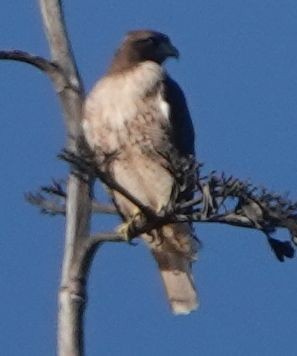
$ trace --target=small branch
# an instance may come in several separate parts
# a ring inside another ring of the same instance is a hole
[[[191,215],[184,215],[171,213],[160,216],[156,214],[154,218],[150,217],[149,221],[144,215],[140,215],[137,221],[129,227],[129,238],[131,240],[142,234],[170,223],[184,222],[186,221],[190,222],[217,223],[221,223],[234,226],[259,230],[265,234],[268,242],[272,250],[275,254],[279,261],[284,262],[285,257],[290,258],[294,257],[294,249],[288,241],[283,242],[273,238],[264,231],[257,227],[246,217],[241,215],[237,215],[233,213],[227,213],[223,215],[210,216],[205,218],[200,214],[194,213]],[[86,279],[97,250],[103,243],[110,242],[127,242],[127,240],[115,232],[110,232],[108,233],[100,233],[90,236],[90,238],[85,240],[84,244],[80,247],[80,253],[77,257],[73,266],[72,275],[77,276],[82,280]]]
[[[56,201],[48,199],[41,195],[37,193],[38,194],[27,193],[24,198],[31,204],[36,206],[40,208],[41,213],[55,216],[56,215],[66,215],[66,207],[64,203],[60,203]],[[96,201],[92,201],[92,213],[103,214],[116,215],[117,211],[113,204],[102,204]]]
[[[79,283],[81,293],[85,296],[87,291],[85,290],[90,269],[94,258],[96,253],[101,246],[105,242],[124,242],[124,239],[114,232],[106,232],[104,233],[97,234],[88,238],[84,239],[84,243],[81,245],[80,249],[73,262],[70,273],[70,279],[76,281],[76,284]]]
[[[92,204],[92,211],[93,213],[106,214],[114,215],[118,214],[118,213],[114,205],[112,204],[103,204],[96,201],[93,201]]]
[[[47,73],[55,72],[56,71],[60,71],[59,67],[55,64],[42,57],[30,54],[30,53],[24,51],[18,50],[1,50],[0,53],[0,59],[5,60],[12,60],[27,63]]]
[[[227,177],[223,174],[219,176],[212,172],[208,177],[201,178],[197,177],[198,181],[197,186],[200,187],[193,199],[179,203],[173,201],[168,205],[168,209],[161,212],[148,215],[140,215],[137,220],[130,224],[128,234],[131,239],[145,232],[158,228],[168,223],[185,222],[217,223],[258,230],[264,234],[269,244],[276,256],[280,261],[284,261],[285,257],[290,258],[294,257],[294,246],[297,246],[297,203],[292,202],[286,197],[268,191],[264,188],[257,188],[248,182],[242,181],[233,177]],[[279,228],[284,228],[288,230],[291,236],[291,241],[280,241],[271,237]],[[125,190],[122,190],[122,194],[129,200],[129,196]],[[110,176],[108,180],[113,180]],[[179,200],[178,195],[175,199]],[[228,204],[228,210],[225,208]]]
[[[26,63],[31,65],[38,69],[47,74],[52,81],[58,93],[62,91],[67,87],[71,87],[70,83],[64,75],[63,71],[59,65],[44,58],[39,56],[34,55],[24,51],[18,50],[0,50],[0,60],[11,60]]]
[[[91,237],[87,240],[86,241],[85,245],[86,249],[88,249],[92,247],[94,245],[103,243],[108,242],[127,242],[127,240],[125,239],[117,233],[115,232],[102,232],[89,236]]]
[[[58,155],[59,158],[64,160],[70,163],[81,171],[84,171],[91,175],[99,178],[108,188],[116,191],[121,194],[136,206],[139,208],[142,213],[148,216],[153,216],[156,214],[150,207],[146,206],[129,192],[125,189],[113,179],[110,175],[106,173],[98,167],[98,163],[94,162],[92,156],[79,156],[73,152],[67,150],[63,150],[61,154]]]
[[[293,203],[285,197],[269,192],[265,189],[253,186],[248,182],[242,181],[231,176],[226,177],[224,173],[219,176],[214,172],[201,179],[194,169],[199,165],[194,164],[191,157],[188,165],[186,161],[180,165],[180,171],[174,173],[178,184],[167,207],[159,212],[155,212],[149,207],[145,206],[128,191],[115,181],[106,168],[111,160],[115,158],[116,154],[106,157],[103,153],[99,164],[88,151],[81,156],[65,149],[59,157],[69,162],[73,167],[99,178],[110,189],[118,192],[140,209],[142,213],[133,224],[129,224],[127,233],[130,239],[154,229],[159,228],[168,223],[189,222],[217,223],[259,230],[265,235],[270,246],[278,259],[282,262],[285,257],[291,258],[295,255],[293,245],[297,245],[297,203]],[[273,239],[271,235],[279,228],[286,228],[291,236],[291,242],[283,242]],[[185,197],[191,197],[190,188],[196,194],[189,200],[185,200]],[[273,244],[272,241],[279,241]]]
[[[38,192],[34,193],[29,192],[25,194],[25,199],[31,204],[39,208],[41,213],[55,216],[56,215],[66,215],[66,205],[67,195],[64,189],[61,184],[56,181],[54,181],[52,185],[48,186],[43,186]],[[93,198],[92,202],[92,213],[105,214],[109,214],[113,215],[117,214],[117,210],[113,204],[103,204]]]
[[[53,215],[65,215],[66,211],[66,209],[65,205],[53,200],[47,199],[41,194],[39,193],[34,194],[32,193],[26,193],[25,195],[25,199],[31,204],[39,207],[42,214],[47,214],[55,216]]]
[[[193,185],[193,176],[197,173],[193,170],[196,166],[190,157],[189,164],[185,161],[180,167],[181,172],[175,173],[179,180],[179,187],[177,187],[177,194],[172,194],[173,198],[165,209],[158,213],[145,206],[134,197],[125,189],[117,183],[104,167],[108,166],[108,161],[114,157],[106,157],[102,153],[102,160],[100,164],[94,160],[92,156],[84,156],[80,157],[69,151],[63,151],[60,157],[83,171],[87,171],[101,180],[111,189],[117,191],[142,211],[143,216],[138,218],[137,222],[129,225],[128,235],[132,238],[139,234],[148,231],[147,224],[153,229],[168,223],[183,222],[196,222],[221,223],[241,227],[256,229],[270,237],[278,228],[286,228],[290,233],[293,244],[297,245],[297,204],[278,194],[269,192],[264,188],[258,188],[249,183],[224,174],[218,175],[214,172],[203,178],[196,177],[196,184]],[[189,184],[196,193],[192,199],[185,201],[184,196],[188,189]],[[227,204],[230,208],[226,209]]]
[[[51,184],[47,186],[42,186],[39,190],[43,193],[45,193],[50,196],[53,196],[65,199],[67,198],[67,194],[65,190],[65,181],[63,180],[58,181],[58,180],[53,179]]]

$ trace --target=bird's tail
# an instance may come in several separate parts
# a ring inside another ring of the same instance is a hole
[[[158,264],[170,305],[174,314],[187,314],[198,308],[197,294],[195,289],[191,272],[191,264],[189,260],[177,254],[162,252],[155,252],[152,250]]]
[[[162,228],[162,230],[157,232],[152,240],[145,239],[149,245],[159,267],[160,271],[171,308],[174,314],[187,314],[198,308],[198,299],[191,271],[191,266],[196,254],[197,246],[192,234],[191,227],[187,224],[171,224]]]

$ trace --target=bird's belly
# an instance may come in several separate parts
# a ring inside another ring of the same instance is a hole
[[[160,162],[138,152],[131,150],[130,155],[120,155],[111,165],[112,174],[116,181],[131,194],[145,205],[150,207],[156,211],[167,205],[170,199],[173,183],[173,178],[170,174],[167,169],[162,166]],[[136,208],[121,195],[115,192],[116,203],[123,214],[127,217],[134,214]]]

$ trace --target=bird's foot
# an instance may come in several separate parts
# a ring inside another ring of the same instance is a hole
[[[118,228],[117,229],[117,233],[122,237],[128,242],[131,243],[132,239],[135,237],[134,233],[137,226],[137,222],[138,222],[141,215],[141,212],[138,210],[140,209],[135,209],[135,211],[131,217],[124,223],[120,224]]]
[[[131,230],[130,226],[131,224],[130,222],[127,222],[120,224],[117,229],[117,233],[125,240],[128,242],[132,242],[130,241],[132,240],[130,230]]]

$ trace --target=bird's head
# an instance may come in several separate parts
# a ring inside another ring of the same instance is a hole
[[[162,33],[154,31],[148,30],[137,30],[128,32],[123,41],[121,45],[117,51],[114,59],[114,63],[123,67],[127,67],[130,65],[134,65],[146,61],[152,61],[157,63],[161,65],[168,57],[172,57],[179,58],[179,53],[176,47],[173,46],[168,36]]]

